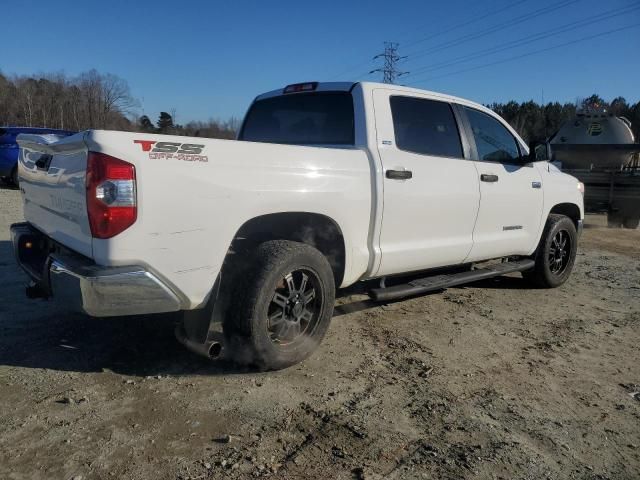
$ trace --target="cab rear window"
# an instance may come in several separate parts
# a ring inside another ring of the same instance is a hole
[[[313,93],[299,93],[279,96],[256,101],[247,114],[239,138],[246,141],[300,145],[354,145],[354,112],[352,95],[347,92],[315,92]]]

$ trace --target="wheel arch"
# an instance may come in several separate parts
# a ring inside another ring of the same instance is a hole
[[[577,230],[581,219],[581,211],[579,206],[574,203],[566,202],[554,205],[549,212],[549,214],[560,214],[566,216],[572,220]]]
[[[328,260],[334,274],[336,286],[341,284],[345,274],[347,249],[343,232],[338,223],[327,215],[309,212],[282,212],[259,215],[244,222],[234,236],[227,256],[244,251],[260,243],[270,240],[287,240],[301,242],[317,248]]]

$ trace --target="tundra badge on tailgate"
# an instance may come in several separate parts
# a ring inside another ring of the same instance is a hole
[[[205,145],[199,144],[182,143],[176,142],[160,142],[153,140],[134,140],[134,143],[139,144],[144,152],[149,152],[149,159],[174,159],[183,161],[198,162],[208,162],[208,157],[201,154],[204,149]]]

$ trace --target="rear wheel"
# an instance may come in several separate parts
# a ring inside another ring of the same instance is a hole
[[[607,224],[608,228],[621,228],[623,225],[623,219],[622,215],[618,212],[616,212],[610,211],[607,215]]]
[[[17,188],[19,188],[19,183],[17,166],[12,170],[11,175],[11,183]]]
[[[637,229],[640,224],[640,218],[636,218],[628,217],[624,219],[623,225],[625,229]]]
[[[571,219],[562,215],[550,214],[535,255],[535,267],[531,270],[523,273],[523,277],[539,287],[546,288],[554,288],[563,284],[569,277],[573,267],[577,250],[577,235],[575,225]]]
[[[255,365],[262,369],[281,369],[299,362],[311,354],[325,335],[333,312],[335,293],[335,284],[332,270],[325,256],[316,249],[308,245],[296,242],[278,240],[265,242],[258,246],[247,269],[237,283],[225,323],[225,333],[238,361]]]

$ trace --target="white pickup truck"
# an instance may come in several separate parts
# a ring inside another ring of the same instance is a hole
[[[312,82],[292,85],[258,96],[249,108],[236,141],[92,130],[52,142],[37,135],[20,135],[19,174],[26,222],[11,226],[16,258],[32,280],[26,291],[30,297],[56,298],[95,317],[180,311],[179,337],[188,347],[212,358],[220,355],[224,341],[261,368],[282,368],[304,359],[325,335],[332,315],[336,290],[364,280],[381,279],[369,291],[373,300],[386,301],[516,271],[539,287],[557,287],[567,280],[573,266],[583,218],[583,185],[548,163],[544,144],[530,150],[511,127],[493,112],[476,103],[442,94],[385,84]],[[220,322],[222,334],[213,326]]]

